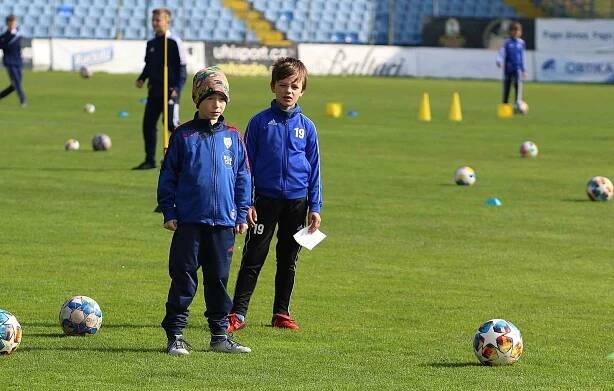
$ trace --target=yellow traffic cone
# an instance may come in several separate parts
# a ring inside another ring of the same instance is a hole
[[[431,113],[428,93],[423,93],[418,113],[418,120],[421,121],[426,122],[430,122],[431,120]]]
[[[455,121],[459,122],[462,121],[462,113],[459,93],[455,92],[453,95],[449,113],[449,120],[451,121]]]
[[[503,119],[512,118],[513,116],[513,106],[510,104],[502,103],[498,105],[497,109],[497,113],[498,117]]]
[[[337,102],[330,102],[326,104],[326,115],[329,116],[333,118],[340,118],[343,110],[342,104]]]

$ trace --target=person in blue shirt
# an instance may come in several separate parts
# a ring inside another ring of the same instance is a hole
[[[272,327],[298,330],[298,325],[290,315],[289,306],[295,279],[296,265],[301,246],[294,240],[293,234],[305,227],[307,217],[310,233],[319,228],[321,222],[322,190],[320,171],[320,156],[317,131],[313,122],[303,114],[298,102],[307,87],[307,69],[300,60],[293,58],[281,58],[273,64],[270,87],[275,96],[269,108],[257,114],[250,120],[245,133],[246,146],[252,170],[254,190],[254,200],[248,214],[250,229],[247,234],[234,294],[233,308],[229,318],[229,333],[245,326],[245,319],[249,302],[256,285],[258,276],[268,254],[270,242],[277,227],[275,290],[273,308]]]
[[[249,229],[246,218],[251,202],[251,179],[245,146],[238,130],[226,124],[222,115],[229,100],[229,85],[225,76],[218,67],[208,67],[196,73],[193,80],[192,98],[198,110],[193,119],[175,129],[160,171],[157,193],[158,204],[164,217],[164,227],[174,232],[169,254],[169,273],[171,280],[166,307],[166,314],[162,324],[168,338],[167,353],[176,356],[189,354],[190,347],[183,335],[183,329],[187,326],[188,308],[196,293],[198,282],[197,270],[202,267],[206,308],[205,314],[211,334],[210,350],[225,353],[249,353],[250,349],[233,341],[227,334],[228,317],[233,302],[227,292],[227,286],[236,233],[243,234]]]
[[[145,148],[145,160],[132,169],[139,170],[152,169],[156,167],[155,153],[156,155],[157,130],[156,126],[164,107],[168,108],[169,133],[179,124],[179,101],[181,90],[185,83],[187,75],[186,66],[186,56],[181,39],[169,32],[171,12],[168,8],[157,8],[152,11],[152,27],[155,33],[155,37],[146,43],[145,65],[142,72],[135,82],[137,88],[142,88],[146,80],[148,80],[148,94],[143,119],[142,130]],[[169,103],[163,103],[164,91],[164,40],[165,34],[167,38],[168,91]]]
[[[21,52],[21,36],[19,33],[17,20],[14,15],[8,15],[6,19],[7,30],[0,37],[0,48],[3,52],[3,63],[6,69],[10,79],[11,85],[0,92],[0,99],[4,98],[16,90],[22,107],[27,106],[24,92],[21,85],[23,64]]]
[[[510,37],[504,42],[497,55],[496,63],[499,68],[503,68],[504,75],[503,82],[503,97],[502,102],[506,104],[509,102],[509,97],[512,84],[513,85],[516,97],[514,108],[519,108],[523,99],[522,81],[527,78],[527,73],[525,67],[524,55],[525,43],[521,38],[522,34],[522,27],[520,23],[516,22],[511,22],[509,30]]]

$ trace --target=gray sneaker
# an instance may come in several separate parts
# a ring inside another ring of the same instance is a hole
[[[167,353],[172,356],[180,356],[189,355],[190,350],[192,350],[191,346],[187,342],[182,335],[176,335],[168,341],[167,349]]]
[[[227,337],[224,339],[219,340],[221,341],[214,342],[213,339],[210,343],[210,350],[215,352],[228,353],[247,353],[252,352],[250,348],[242,345],[234,341],[231,338]]]

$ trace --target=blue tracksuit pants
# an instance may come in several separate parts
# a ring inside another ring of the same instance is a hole
[[[148,96],[143,118],[142,128],[145,150],[145,160],[146,162],[155,164],[155,156],[157,140],[157,124],[163,111],[163,97],[153,96]],[[168,105],[168,120],[169,132],[172,132],[179,124],[179,99],[177,99]]]
[[[22,70],[20,66],[5,65],[8,74],[11,82],[11,85],[2,91],[0,93],[0,100],[14,91],[17,91],[18,96],[21,104],[25,104],[25,95],[23,90],[21,86],[22,76]]]
[[[206,308],[205,315],[212,335],[225,335],[228,324],[227,316],[232,307],[232,301],[227,292],[227,284],[234,246],[234,227],[213,226],[200,224],[180,224],[175,232],[171,244],[169,260],[169,271],[171,282],[166,305],[166,315],[161,324],[169,338],[182,333],[187,324],[188,308],[196,294],[198,283],[197,269],[202,268],[204,283],[204,293]]]

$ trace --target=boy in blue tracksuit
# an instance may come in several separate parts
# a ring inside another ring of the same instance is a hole
[[[248,212],[248,222],[251,228],[247,235],[236,285],[232,312],[229,316],[229,333],[245,326],[245,315],[261,269],[267,256],[271,239],[277,226],[275,293],[273,308],[272,326],[278,328],[299,329],[289,312],[290,299],[294,284],[296,264],[300,247],[292,236],[304,227],[307,214],[309,229],[313,233],[320,225],[320,209],[322,205],[322,192],[318,138],[315,125],[302,112],[297,102],[303,94],[307,84],[307,70],[302,62],[293,58],[282,58],[273,65],[270,87],[275,96],[270,108],[258,113],[250,120],[245,133],[246,145],[251,166],[254,186],[254,205]]]
[[[510,37],[504,42],[498,53],[496,61],[498,67],[503,68],[504,74],[503,97],[503,103],[508,103],[511,86],[513,84],[516,96],[515,107],[518,108],[522,99],[522,80],[527,78],[527,74],[525,69],[524,58],[525,42],[521,39],[522,33],[522,27],[520,23],[516,22],[511,22],[509,31]]]
[[[20,41],[21,37],[17,28],[17,18],[13,15],[8,15],[6,19],[7,30],[4,34],[0,35],[0,47],[3,52],[3,63],[6,69],[10,79],[11,85],[0,92],[0,99],[4,98],[14,91],[17,91],[20,103],[22,107],[26,107],[26,101],[24,92],[21,86],[23,63],[21,53],[21,45]]]
[[[229,100],[229,86],[225,75],[216,67],[210,67],[197,72],[193,80],[192,98],[198,110],[193,120],[185,123],[174,131],[159,177],[157,196],[159,205],[164,217],[164,227],[174,232],[170,250],[169,269],[171,281],[166,308],[166,314],[162,324],[168,338],[167,353],[178,356],[189,354],[189,346],[181,333],[187,324],[188,308],[195,295],[198,283],[197,270],[202,267],[204,281],[206,313],[211,334],[210,349],[217,352],[234,353],[247,353],[251,350],[231,340],[227,337],[228,315],[233,304],[226,290],[236,233],[245,233],[248,228],[246,218],[251,202],[251,180],[245,147],[238,130],[226,124],[222,115]]]

